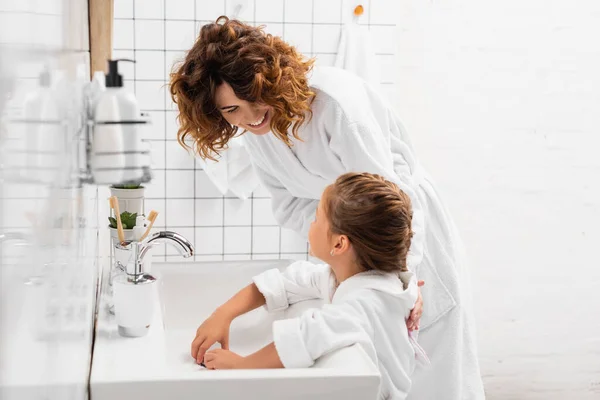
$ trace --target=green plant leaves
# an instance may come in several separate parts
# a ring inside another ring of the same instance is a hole
[[[125,212],[121,213],[121,220],[123,228],[124,229],[134,229],[132,228],[136,226],[136,223],[137,213],[131,213],[125,211]],[[108,217],[109,221],[109,226],[112,228],[116,229],[117,227],[117,222],[115,218],[113,217]]]

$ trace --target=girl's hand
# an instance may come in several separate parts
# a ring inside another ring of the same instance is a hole
[[[409,331],[418,330],[419,328],[420,319],[422,315],[423,309],[423,299],[422,299],[420,287],[424,285],[424,281],[418,281],[419,291],[418,298],[413,309],[412,309],[409,317],[407,321],[407,326]]]
[[[229,345],[229,332],[232,319],[222,312],[217,310],[207,319],[203,322],[197,330],[195,339],[193,341],[191,347],[191,355],[199,365],[203,360],[207,351],[215,342],[220,342],[222,349],[228,349]]]
[[[241,356],[228,350],[220,349],[216,349],[206,352],[204,358],[204,363],[207,369],[237,369],[241,368],[244,357]]]

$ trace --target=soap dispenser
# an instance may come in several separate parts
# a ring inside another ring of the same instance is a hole
[[[142,161],[141,157],[142,147],[141,135],[138,127],[141,122],[139,106],[134,94],[123,87],[123,80],[118,71],[118,61],[136,62],[125,58],[116,60],[108,60],[108,71],[105,77],[105,89],[95,104],[94,117],[95,121],[92,144],[92,173],[96,183],[109,184],[140,181],[143,176]]]

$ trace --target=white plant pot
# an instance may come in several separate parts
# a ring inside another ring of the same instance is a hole
[[[111,196],[116,196],[118,200],[120,212],[123,213],[123,212],[136,213],[139,215],[144,215],[144,199],[145,187],[140,187],[136,189],[121,189],[112,187],[110,188]]]

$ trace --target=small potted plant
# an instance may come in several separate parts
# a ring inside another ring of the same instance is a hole
[[[121,216],[121,220],[125,236],[125,240],[130,241],[134,239],[134,232],[133,228],[137,225],[136,224],[137,213],[132,213],[125,211],[120,214]],[[108,217],[109,223],[110,235],[114,242],[118,242],[117,221],[115,217]]]
[[[132,183],[130,184],[116,185],[110,186],[111,196],[116,196],[118,200],[121,213],[128,212],[131,214],[144,215],[144,197],[145,187],[138,183]],[[135,216],[134,221],[135,223]]]

